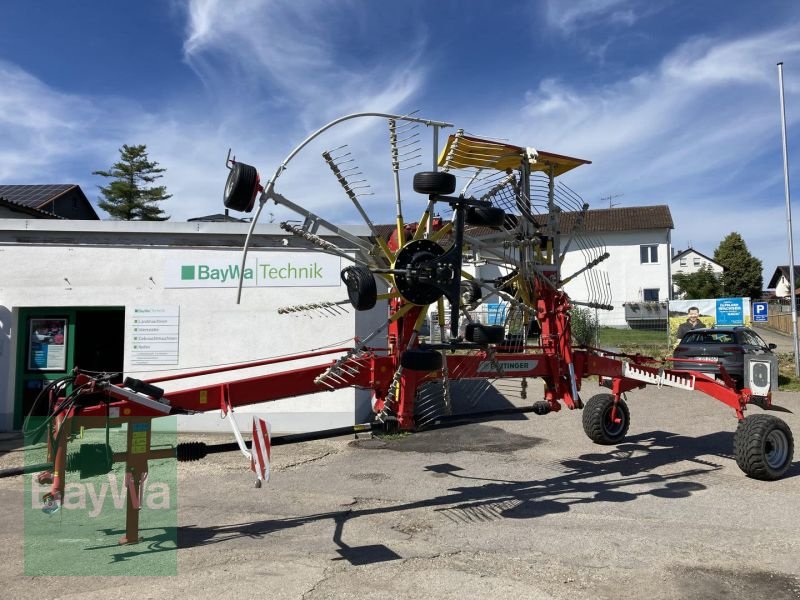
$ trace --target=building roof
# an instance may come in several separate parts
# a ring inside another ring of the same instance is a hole
[[[690,253],[694,253],[710,262],[715,264],[719,266],[724,269],[724,266],[719,263],[713,259],[702,253],[690,247],[685,250],[681,251],[677,251],[672,258],[673,263],[683,257],[688,255]]]
[[[668,205],[654,205],[652,206],[624,207],[616,208],[588,210],[584,219],[582,230],[586,232],[618,232],[647,229],[673,229],[674,225]],[[561,216],[561,226],[562,234],[571,231],[580,213],[576,212],[564,212]]]
[[[4,199],[27,207],[39,209],[61,196],[73,188],[79,187],[74,184],[39,184],[37,185],[0,185],[0,197]]]
[[[790,280],[790,270],[788,265],[786,265],[777,267],[768,284],[766,289],[775,289],[782,276],[788,281]],[[795,282],[796,286],[800,281],[800,266],[794,266]]]
[[[58,199],[66,196],[76,199],[83,204],[84,212],[89,214],[93,219],[100,219],[81,188],[76,184],[15,184],[11,185],[0,185],[0,199],[12,204],[17,207],[25,207],[39,212],[30,214],[41,218],[45,215],[64,217],[70,218],[71,214],[56,214],[57,204],[52,204]]]
[[[215,214],[187,219],[187,222],[249,222],[249,220],[242,219],[230,216],[226,209],[226,214],[218,213]]]
[[[44,211],[11,201],[0,196],[0,207],[6,207],[12,211],[38,218],[53,219],[61,219],[62,217],[49,212]]]
[[[587,210],[581,230],[584,233],[617,232],[657,229],[672,229],[674,226],[669,207],[665,205]],[[561,234],[569,234],[575,226],[580,213],[576,212],[562,212],[560,220]],[[497,230],[484,227],[467,227],[467,232],[472,235],[478,237],[485,235],[496,234]],[[395,229],[395,225],[391,224],[375,226],[379,233],[387,239]],[[533,215],[540,226],[544,226],[547,222],[547,215]]]

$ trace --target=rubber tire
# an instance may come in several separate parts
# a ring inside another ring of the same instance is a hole
[[[253,208],[258,188],[258,173],[255,167],[244,163],[234,162],[229,172],[224,191],[223,199],[225,207],[234,210],[242,212],[250,212]]]
[[[341,279],[346,285],[348,292],[348,297],[352,306],[359,311],[369,310],[375,306],[377,301],[377,286],[373,275],[368,269],[362,266],[349,266],[342,270],[340,275]]]
[[[621,417],[622,422],[611,427],[608,418],[615,399],[612,394],[598,394],[589,399],[583,410],[582,421],[584,432],[594,443],[602,445],[614,445],[623,441],[628,431],[630,423],[630,411],[625,401],[621,399],[617,405],[618,409],[617,415]]]
[[[734,437],[734,453],[738,467],[749,477],[761,480],[776,480],[783,476],[792,464],[794,442],[791,430],[784,421],[771,415],[763,414],[755,414],[746,417],[740,421]],[[770,453],[776,450],[769,448],[776,436],[782,439],[786,445],[784,449],[786,453],[781,462],[781,455],[770,457]]]
[[[414,191],[422,194],[435,195],[446,195],[451,194],[455,191],[456,185],[456,177],[450,173],[433,171],[435,172],[419,172],[414,175],[413,180],[413,187]]]
[[[495,344],[502,343],[505,337],[505,331],[503,326],[492,326],[479,323],[468,323],[465,329],[465,340],[481,345]]]
[[[410,349],[401,353],[400,360],[401,366],[405,369],[412,371],[422,371],[427,372],[441,370],[443,365],[443,358],[441,353],[434,350]]]
[[[473,226],[500,227],[504,225],[506,217],[506,213],[500,208],[492,206],[471,206],[467,208],[465,218],[466,224]]]
[[[470,280],[462,280],[460,284],[460,292],[461,304],[465,306],[472,306],[482,299],[482,289],[478,284]]]

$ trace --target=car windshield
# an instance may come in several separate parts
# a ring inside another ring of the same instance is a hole
[[[680,344],[732,344],[736,343],[735,337],[732,332],[714,331],[707,331],[703,332],[691,332],[684,336]]]

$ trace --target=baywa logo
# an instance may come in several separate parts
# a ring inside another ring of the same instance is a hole
[[[125,508],[130,485],[126,486],[125,478],[119,478],[113,473],[108,473],[106,481],[69,482],[65,485],[63,499],[45,500],[52,486],[40,484],[35,477],[31,483],[31,509],[38,509],[48,513],[56,512],[56,508],[62,510],[84,510],[89,518],[97,518],[106,508],[120,510]],[[137,506],[151,510],[169,510],[174,507],[173,494],[170,485],[165,482],[150,481],[145,479],[141,486]]]
[[[271,280],[296,280],[323,279],[323,266],[314,261],[313,263],[300,266],[290,263],[278,266],[269,263],[259,264],[254,268],[248,267],[243,270],[243,280],[255,281],[257,275],[262,281]],[[181,265],[181,281],[206,281],[225,282],[239,280],[242,273],[241,266],[232,264],[220,267],[216,267],[205,264]]]
[[[128,423],[128,430],[106,429],[105,419],[74,417],[70,420],[72,435],[64,467],[25,476],[22,512],[24,521],[23,554],[24,574],[28,576],[127,576],[131,575],[172,576],[177,575],[177,515],[178,493],[177,463],[173,460],[147,460],[147,469],[131,466],[144,459],[151,447],[173,447],[177,446],[175,417],[161,418],[159,431],[152,431],[149,423]],[[33,418],[26,433],[25,462],[30,465],[40,465],[48,459],[46,445],[39,443],[38,436],[53,417]],[[120,545],[121,538],[127,539],[130,527],[138,533],[138,541]],[[126,461],[112,461],[123,452]],[[129,522],[134,515],[138,521],[138,528]],[[70,435],[59,430],[57,436]]]

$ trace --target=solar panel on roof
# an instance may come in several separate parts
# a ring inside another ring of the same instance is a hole
[[[34,208],[39,208],[51,201],[54,198],[74,187],[74,184],[40,184],[36,185],[0,185],[0,197],[18,204]]]

